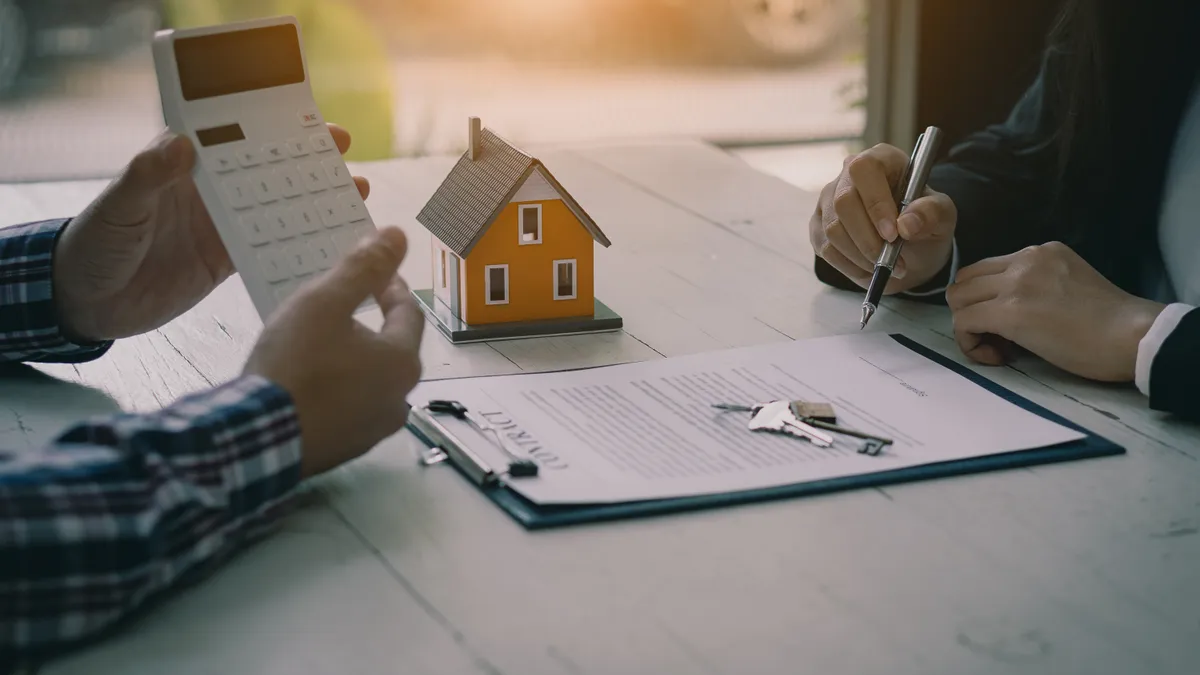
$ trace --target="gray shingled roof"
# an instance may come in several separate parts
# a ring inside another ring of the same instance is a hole
[[[477,160],[471,160],[466,151],[417,216],[417,220],[459,257],[466,257],[533,171],[539,168],[596,241],[607,247],[612,244],[590,217],[539,161],[520,151],[488,129],[483,129],[481,135],[481,151]]]

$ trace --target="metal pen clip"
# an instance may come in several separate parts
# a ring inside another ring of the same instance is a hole
[[[420,409],[413,409],[417,429],[435,441],[436,447],[422,456],[422,464],[427,465],[438,463],[447,459],[459,466],[466,465],[466,469],[481,486],[496,481],[503,475],[513,478],[530,478],[539,476],[539,465],[531,459],[517,455],[509,448],[500,432],[485,420],[473,414],[460,401],[432,400]],[[434,418],[438,414],[445,414],[466,422],[481,434],[490,435],[499,449],[510,459],[504,473],[497,473],[439,422]]]
[[[434,446],[430,451],[422,454],[421,463],[427,466],[448,460],[465,473],[469,479],[481,487],[488,487],[499,482],[499,474],[494,470],[481,458],[473,452],[442,424],[436,420],[432,414],[421,408],[412,407],[409,414],[409,424]]]

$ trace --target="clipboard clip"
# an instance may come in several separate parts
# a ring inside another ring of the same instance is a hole
[[[448,460],[468,474],[471,479],[481,486],[487,486],[499,481],[502,476],[513,478],[538,477],[539,468],[536,462],[516,454],[508,448],[503,437],[498,430],[485,420],[481,420],[458,401],[432,400],[421,408],[413,408],[410,415],[412,425],[431,441],[432,447],[421,452],[420,462],[424,467],[438,464]],[[492,436],[497,446],[510,458],[506,470],[502,473],[496,471],[436,419],[437,415],[448,415],[466,422],[482,434]]]

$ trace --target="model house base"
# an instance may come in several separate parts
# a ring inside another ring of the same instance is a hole
[[[443,302],[439,302],[433,289],[412,290],[426,316],[436,325],[444,337],[454,344],[538,337],[544,337],[619,331],[623,328],[622,318],[597,299],[594,299],[594,315],[587,316],[469,325],[458,318]]]

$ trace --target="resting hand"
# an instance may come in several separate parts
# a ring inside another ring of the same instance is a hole
[[[291,296],[268,322],[245,366],[245,373],[261,375],[288,391],[294,401],[302,437],[302,474],[307,477],[329,470],[362,454],[403,427],[407,417],[406,397],[421,377],[419,349],[424,327],[424,317],[397,270],[406,252],[406,239],[399,229],[383,229],[377,237],[368,238],[330,272],[308,284]],[[385,317],[379,332],[366,328],[353,317],[356,307],[373,295]]]
[[[64,229],[54,255],[54,292],[61,327],[71,339],[88,342],[127,337],[156,329],[196,305],[233,272],[233,266],[190,176],[196,151],[187,137],[164,132],[151,146],[136,156],[109,187]],[[339,127],[328,125],[334,141],[343,154],[350,146],[350,135]],[[355,178],[360,193],[365,199],[370,189],[365,179]]]
[[[815,212],[810,221],[810,240],[816,253],[844,275],[865,289],[868,285],[877,259],[886,241],[894,241],[899,237],[906,241],[885,293],[892,294],[914,289],[932,280],[950,261],[958,210],[947,195],[927,189],[924,196],[911,203],[903,215],[899,215],[893,191],[905,172],[909,157],[893,146],[878,145],[860,154],[846,159],[840,175],[823,189]]]
[[[955,283],[947,290],[947,299],[953,314],[956,339],[963,351],[977,362],[999,366],[1007,360],[1005,342],[1014,343],[1057,366],[1082,377],[1100,381],[1127,382],[1134,380],[1138,345],[1165,306],[1128,294],[1111,283],[1066,245],[1057,242],[1027,248],[1011,255],[988,259],[960,270]]]

